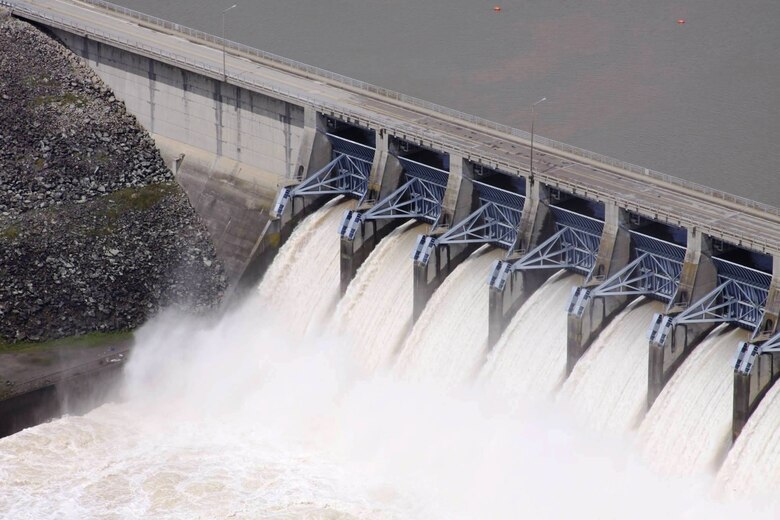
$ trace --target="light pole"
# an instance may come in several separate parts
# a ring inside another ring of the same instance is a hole
[[[233,5],[227,8],[222,11],[222,39],[223,61],[223,77],[225,82],[227,81],[226,66],[226,54],[225,31],[225,14],[229,11],[237,6],[237,4],[233,4]]]
[[[534,145],[534,134],[535,112],[535,106],[542,102],[546,101],[546,96],[531,104],[532,119],[531,122],[531,135],[530,158],[530,162],[529,167],[530,177],[533,177],[533,167]]]

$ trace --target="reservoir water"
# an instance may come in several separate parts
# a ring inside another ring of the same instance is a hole
[[[267,0],[260,2],[193,0],[116,0],[122,5],[219,35],[223,9],[237,2],[238,6],[225,14],[226,36],[235,41],[528,131],[530,124],[530,104],[545,96],[549,100],[537,106],[536,133],[550,138],[776,206],[780,197],[780,186],[776,181],[780,150],[776,145],[780,124],[780,3],[773,0],[691,0],[683,3],[671,0],[604,0],[585,2],[554,0],[542,2],[502,1],[500,13],[493,10],[495,3],[476,0],[377,1],[343,0],[312,2],[301,0]]]

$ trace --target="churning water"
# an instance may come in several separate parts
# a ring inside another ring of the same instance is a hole
[[[774,384],[746,424],[729,453],[718,475],[719,487],[728,497],[739,497],[761,495],[765,500],[777,497],[777,491],[780,486],[780,469],[777,464],[780,459],[780,385]]]
[[[367,373],[386,366],[412,327],[413,272],[410,257],[418,236],[428,229],[427,225],[414,225],[410,222],[392,231],[372,252],[358,271],[337,309],[335,318],[337,330],[346,337],[354,349],[356,361]]]
[[[638,426],[646,411],[648,375],[648,341],[645,333],[654,313],[663,311],[663,305],[659,302],[637,301],[612,321],[598,337],[575,366],[562,388],[559,399],[569,405],[586,425],[595,431],[622,434]]]
[[[646,459],[650,465],[664,473],[672,475],[685,475],[709,473],[716,470],[731,442],[732,387],[733,369],[730,362],[739,341],[746,339],[744,331],[738,329],[725,332],[713,332],[690,354],[667,384],[648,413],[639,430],[639,441]]]
[[[490,355],[480,377],[489,393],[493,393],[513,406],[531,399],[546,399],[563,384],[566,366],[566,339],[567,321],[565,309],[572,290],[582,281],[581,277],[561,271],[555,275],[531,296],[513,319]]]
[[[496,250],[484,252],[480,250],[456,268],[445,280],[440,288],[436,291],[415,325],[404,345],[397,360],[396,370],[400,377],[421,381],[435,381],[441,385],[452,387],[461,385],[474,376],[485,359],[488,337],[488,286],[486,276],[493,261],[502,257],[506,251]]]
[[[278,257],[271,265],[259,288],[261,300],[266,303],[269,312],[285,319],[295,316],[288,324],[291,337],[303,337],[306,333],[318,330],[330,317],[339,297],[339,236],[336,231],[345,211],[354,207],[354,200],[338,204],[334,200],[319,211],[304,219],[278,253]],[[301,312],[302,301],[306,302],[305,312]]]
[[[697,479],[668,483],[646,469],[625,445],[602,442],[589,432],[578,429],[553,406],[530,413],[509,414],[481,392],[459,391],[456,396],[385,373],[369,377],[359,369],[369,346],[352,344],[333,330],[356,336],[382,352],[377,366],[388,360],[405,334],[384,329],[383,318],[403,328],[411,311],[409,254],[419,229],[399,229],[370,256],[339,310],[338,325],[326,333],[302,335],[296,324],[313,300],[325,318],[335,282],[290,275],[312,255],[334,262],[324,249],[333,247],[325,233],[337,234],[333,221],[341,208],[327,208],[298,229],[262,284],[261,292],[286,286],[285,298],[299,298],[297,307],[280,300],[279,309],[268,309],[274,290],[257,296],[214,323],[164,312],[137,332],[137,345],[127,365],[122,402],[104,405],[83,416],[67,416],[0,440],[0,516],[11,519],[154,518],[392,519],[615,518],[724,518],[759,513],[754,502],[725,502],[709,497]],[[523,380],[539,372],[532,386],[550,392],[561,382],[564,360],[565,302],[578,277],[558,275],[531,298],[511,325],[481,379],[488,384],[494,377],[513,399],[523,400]],[[478,294],[474,277],[485,279],[489,254],[474,257],[455,273]],[[428,312],[456,320],[457,311],[435,297]],[[445,320],[439,331],[457,349],[462,339],[447,327],[458,325]],[[700,352],[719,352],[729,334],[702,346]],[[432,320],[421,337],[435,346],[436,326]],[[670,442],[694,448],[701,440],[674,436]],[[469,348],[483,340],[484,331],[468,338]],[[450,362],[445,354],[420,364]],[[446,293],[457,297],[460,289],[449,287]],[[765,407],[777,400],[772,394]]]

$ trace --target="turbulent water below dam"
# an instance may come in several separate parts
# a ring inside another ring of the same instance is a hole
[[[486,353],[487,279],[490,263],[503,253],[483,248],[454,270],[435,294],[416,325],[411,323],[411,248],[425,227],[408,223],[395,230],[371,254],[339,302],[337,224],[346,203],[333,203],[305,220],[288,240],[252,299],[212,324],[166,312],[140,329],[119,402],[104,405],[83,416],[66,416],[0,440],[0,516],[7,518],[157,518],[392,519],[611,518],[776,518],[780,505],[771,492],[780,478],[776,428],[780,421],[780,390],[770,392],[729,454],[723,411],[728,408],[729,358],[742,333],[723,329],[711,335],[684,363],[643,421],[641,410],[647,369],[645,324],[659,304],[640,300],[629,306],[599,337],[569,378],[565,378],[566,300],[581,277],[557,273],[524,304],[493,351]]]

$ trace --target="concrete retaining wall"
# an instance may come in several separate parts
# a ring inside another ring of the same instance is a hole
[[[240,279],[267,223],[267,212],[281,183],[295,176],[299,171],[301,148],[304,140],[305,114],[304,108],[138,55],[67,32],[54,30],[54,34],[70,49],[85,60],[155,139],[166,161],[187,193],[193,206],[206,224],[232,283]]]

